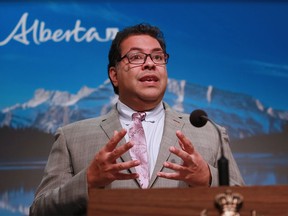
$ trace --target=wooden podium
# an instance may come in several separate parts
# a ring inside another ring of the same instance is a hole
[[[198,188],[176,189],[115,189],[111,190],[97,189],[92,190],[90,194],[88,206],[88,215],[115,216],[136,216],[140,215],[144,216],[191,216],[195,215],[204,216],[212,216],[221,215],[221,211],[215,206],[215,199],[216,195],[222,194],[229,190],[233,193],[239,194],[243,196],[243,203],[239,213],[241,215],[248,216],[263,216],[274,215],[288,216],[288,185],[281,186],[256,186],[234,187],[227,187],[225,186],[208,188],[196,187]]]

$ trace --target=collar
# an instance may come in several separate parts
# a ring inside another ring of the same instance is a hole
[[[123,103],[119,100],[117,101],[116,107],[119,114],[120,120],[126,122],[131,122],[132,120],[132,114],[136,112],[136,111],[132,109]],[[160,102],[154,109],[147,111],[146,112],[146,116],[145,121],[153,123],[154,122],[162,116],[160,115],[164,115],[164,109],[163,102]]]

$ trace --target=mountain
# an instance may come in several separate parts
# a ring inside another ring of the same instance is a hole
[[[230,136],[233,139],[248,137],[259,134],[264,134],[283,131],[283,129],[288,123],[288,111],[275,110],[270,107],[266,107],[258,100],[248,95],[244,94],[226,91],[209,86],[202,86],[181,80],[169,79],[166,93],[164,99],[172,108],[181,112],[189,113],[195,109],[202,109],[206,111],[210,118],[219,124],[227,128]],[[22,104],[15,104],[14,106],[5,108],[0,113],[0,126],[6,126],[14,128],[23,128],[30,127],[39,129],[46,132],[53,133],[59,127],[78,120],[95,117],[108,112],[113,104],[117,101],[117,96],[115,96],[109,80],[106,80],[104,83],[96,88],[82,87],[75,95],[68,92],[54,91],[50,91],[43,89],[37,89],[32,99]]]

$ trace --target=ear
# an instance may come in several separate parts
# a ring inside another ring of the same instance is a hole
[[[115,67],[110,67],[109,70],[109,76],[112,82],[115,87],[118,87],[118,84],[117,71]]]

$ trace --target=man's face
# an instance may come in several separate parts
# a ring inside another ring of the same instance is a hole
[[[167,84],[167,73],[165,64],[159,65],[154,63],[148,55],[145,63],[138,65],[129,63],[127,58],[122,59],[115,67],[111,67],[109,71],[109,75],[114,85],[119,88],[119,100],[131,108],[138,111],[153,109],[162,99],[164,95]],[[160,44],[155,38],[147,35],[136,35],[126,38],[120,45],[122,51],[121,56],[123,56],[129,53],[135,53],[140,52],[150,54],[158,51],[162,51]]]

